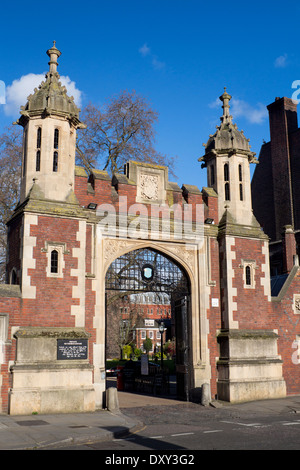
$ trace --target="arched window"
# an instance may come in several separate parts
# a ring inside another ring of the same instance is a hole
[[[251,286],[252,282],[251,281],[251,268],[248,264],[245,268],[245,281],[247,286]]]
[[[37,130],[37,136],[36,153],[36,171],[40,171],[40,167],[41,151],[41,128],[40,126]]]
[[[12,285],[16,285],[17,283],[17,273],[15,268],[13,268],[11,272],[11,283]]]
[[[51,273],[58,273],[58,251],[56,250],[52,250],[51,253]]]
[[[225,200],[228,201],[230,200],[230,188],[229,183],[225,183]]]

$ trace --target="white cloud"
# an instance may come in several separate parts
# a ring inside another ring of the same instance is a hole
[[[243,117],[247,119],[251,123],[260,124],[266,119],[268,115],[267,110],[265,105],[259,103],[254,107],[248,103],[242,100],[234,99],[234,97],[231,101],[231,113],[235,119],[235,117]]]
[[[150,54],[151,50],[146,43],[139,49],[140,54],[144,57]]]
[[[208,107],[209,105],[209,107],[215,109],[213,108],[217,108],[221,107],[221,102],[219,98],[216,98],[213,102],[209,103]]]
[[[159,60],[158,60],[156,56],[153,56],[152,59],[152,64],[155,69],[160,70],[158,69],[163,69],[165,67],[165,63]]]
[[[68,96],[70,97],[73,96],[75,101],[76,105],[80,107],[81,106],[81,102],[82,92],[78,89],[76,87],[76,83],[69,78],[69,76],[60,76],[60,81],[62,85],[66,87]]]
[[[139,52],[142,56],[143,57],[150,57],[151,59],[151,63],[154,69],[159,70],[163,69],[165,67],[165,63],[159,60],[158,57],[151,52],[151,48],[145,43],[139,50]]]
[[[233,117],[233,121],[235,118],[242,117],[251,123],[257,124],[261,124],[266,119],[268,115],[266,107],[263,104],[259,103],[255,107],[251,105],[245,101],[234,98],[232,98],[230,102],[230,113]],[[209,104],[209,108],[218,108],[222,106],[221,102],[218,97],[214,101]]]
[[[45,74],[36,74],[30,73],[25,75],[20,78],[13,81],[12,84],[6,87],[6,103],[4,107],[5,114],[9,116],[17,116],[20,110],[20,106],[25,105],[27,101],[27,97],[34,92],[34,89],[38,87],[45,78]],[[68,76],[61,76],[60,79],[61,84],[66,87],[68,95],[74,97],[75,102],[79,107],[81,104],[81,91],[76,88],[75,82],[71,80]]]
[[[288,65],[287,58],[288,60],[288,56],[285,52],[285,54],[277,57],[274,62],[274,66],[277,68],[283,68],[287,66]]]

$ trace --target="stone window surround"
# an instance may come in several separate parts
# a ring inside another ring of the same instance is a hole
[[[9,318],[9,314],[7,313],[0,313],[0,344],[7,342],[8,338],[8,334]]]
[[[255,261],[253,260],[245,260],[247,259],[243,260],[240,266],[243,270],[243,280],[244,286],[242,286],[246,289],[255,289],[255,269],[257,269],[257,266]],[[250,269],[250,280],[251,280],[250,284],[247,284],[246,281],[246,268],[249,267]]]
[[[5,360],[5,345],[8,341],[8,336],[9,318],[9,314],[7,313],[1,313],[0,316],[0,367],[1,369],[1,364],[4,364]]]
[[[46,253],[47,258],[47,262],[46,273],[47,277],[58,278],[62,278],[63,276],[63,272],[65,265],[64,259],[64,255],[70,253],[66,248],[66,243],[60,242],[45,242],[45,248],[41,250],[42,252]],[[58,252],[58,269],[56,273],[51,272],[51,254],[54,249]]]
[[[293,310],[294,314],[298,314],[299,316],[300,312],[300,294],[294,294],[293,297]]]

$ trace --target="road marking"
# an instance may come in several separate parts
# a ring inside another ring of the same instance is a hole
[[[294,425],[298,425],[300,424],[300,420],[291,422],[283,423],[281,424],[285,426]]]
[[[250,424],[236,422],[226,421],[222,421],[220,422],[231,424],[243,426],[250,427],[261,426],[261,424],[259,423],[248,423]]]
[[[207,431],[203,431],[203,433],[212,433],[223,432],[223,430],[211,430]]]
[[[188,435],[192,435],[195,433],[193,432],[189,432],[185,433],[181,433],[175,434],[171,434],[172,437],[181,436]]]

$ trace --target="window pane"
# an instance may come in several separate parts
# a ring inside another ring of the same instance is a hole
[[[54,149],[58,149],[59,139],[59,131],[60,130],[56,129],[54,131]]]
[[[251,270],[250,266],[246,266],[245,270],[246,278],[246,285],[251,285]]]
[[[51,273],[58,273],[58,252],[57,250],[53,250],[51,253]]]
[[[58,152],[55,151],[53,157],[53,172],[57,172],[58,170]]]
[[[37,149],[40,149],[41,147],[41,130],[40,126],[37,130]]]
[[[230,188],[229,183],[226,183],[225,186],[225,200],[228,200],[229,202],[230,198]]]
[[[36,155],[36,171],[40,171],[40,150],[37,150]]]
[[[240,195],[240,200],[243,201],[243,185],[241,184],[239,185]]]
[[[241,183],[242,179],[242,165],[239,165],[239,180]]]
[[[224,181],[229,181],[229,165],[226,163],[224,166]]]

